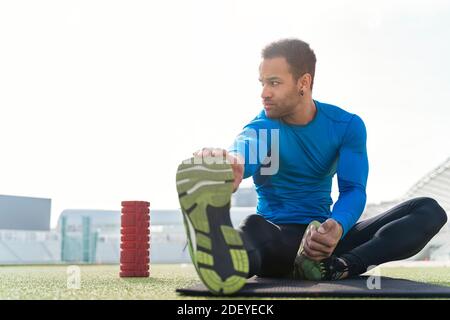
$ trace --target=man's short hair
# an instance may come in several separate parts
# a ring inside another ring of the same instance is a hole
[[[310,47],[308,43],[298,39],[283,39],[272,43],[271,43],[262,50],[262,58],[265,59],[284,57],[289,65],[291,72],[296,82],[305,72],[310,74],[312,78],[311,85],[311,91],[313,86],[315,70],[316,58],[314,51]]]

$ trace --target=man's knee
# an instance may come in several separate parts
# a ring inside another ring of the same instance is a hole
[[[443,208],[439,204],[435,199],[428,197],[420,197],[414,199],[417,203],[417,207],[420,207],[427,216],[427,220],[429,223],[429,227],[437,233],[440,229],[444,226],[448,219],[447,214]]]
[[[266,220],[265,218],[258,214],[253,214],[248,216],[243,220],[239,226],[239,230],[243,233],[245,238],[250,240],[254,246],[258,247],[274,238],[275,233],[279,232],[279,228],[274,224]]]
[[[255,224],[260,223],[261,219],[265,220],[264,219],[261,215],[257,214],[251,214],[244,218],[241,223],[240,226],[247,226]]]
[[[240,224],[239,228],[243,230],[246,229],[256,230],[260,233],[262,229],[272,228],[276,228],[276,226],[270,222],[265,219],[265,218],[258,214],[252,214],[244,218]]]

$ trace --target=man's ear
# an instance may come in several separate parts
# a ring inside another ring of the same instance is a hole
[[[312,77],[309,73],[305,73],[298,79],[297,83],[297,87],[300,91],[301,88],[306,89],[310,89],[311,87]]]

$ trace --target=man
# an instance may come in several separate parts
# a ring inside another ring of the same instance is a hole
[[[435,200],[426,197],[411,199],[378,216],[357,223],[365,207],[368,160],[366,148],[366,128],[361,118],[338,107],[312,99],[316,57],[308,44],[298,39],[285,39],[268,45],[262,52],[262,61],[259,69],[264,110],[243,129],[229,150],[206,148],[194,153],[194,157],[179,166],[177,174],[177,188],[187,233],[191,257],[201,280],[214,294],[233,294],[243,287],[247,278],[256,275],[266,277],[289,277],[312,280],[337,280],[365,273],[368,267],[395,260],[408,258],[420,251],[447,221],[447,215]],[[231,193],[237,189],[242,179],[253,176],[258,198],[257,213],[246,218],[238,229],[233,228],[229,214]],[[333,174],[338,174],[339,197],[332,210],[331,187]]]

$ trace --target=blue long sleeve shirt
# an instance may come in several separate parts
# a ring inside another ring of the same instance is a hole
[[[264,111],[245,126],[228,151],[240,154],[245,161],[244,168],[244,179],[252,175],[258,196],[257,213],[275,224],[291,223],[306,224],[314,220],[322,222],[331,217],[341,224],[344,236],[358,220],[364,209],[366,201],[366,186],[368,174],[368,160],[366,146],[366,128],[361,118],[338,107],[314,100],[317,111],[314,119],[305,125],[294,125],[285,123],[281,120],[267,118]],[[337,174],[339,190],[339,196],[331,211],[333,202],[331,197],[332,177]]]

